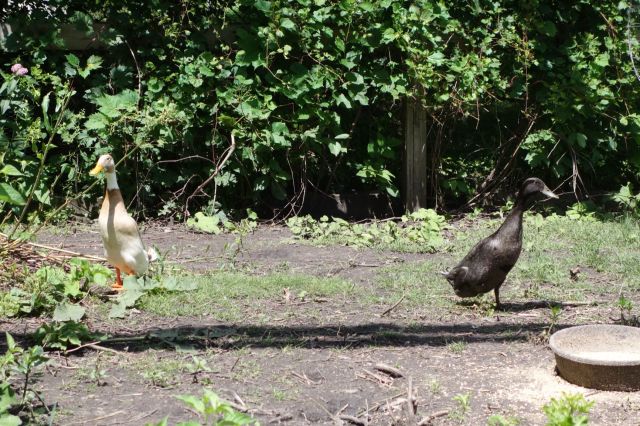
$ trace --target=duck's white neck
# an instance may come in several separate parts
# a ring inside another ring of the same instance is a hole
[[[106,185],[107,190],[118,189],[119,189],[117,182],[116,175],[115,171],[109,173],[105,173],[106,179],[107,184]]]

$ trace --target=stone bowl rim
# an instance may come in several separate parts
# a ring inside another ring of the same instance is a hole
[[[610,324],[593,324],[589,325],[572,326],[558,331],[551,336],[549,342],[549,346],[555,355],[579,363],[597,366],[612,367],[632,367],[636,366],[640,367],[640,359],[632,360],[612,360],[608,361],[596,360],[587,357],[576,355],[570,351],[563,349],[562,344],[558,344],[558,340],[566,335],[572,334],[580,330],[588,329],[595,330],[601,329],[618,330],[626,330],[637,335],[640,340],[640,328],[622,325]]]

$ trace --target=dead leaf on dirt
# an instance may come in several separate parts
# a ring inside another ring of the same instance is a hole
[[[579,275],[581,271],[579,267],[577,265],[577,267],[570,269],[570,279],[574,281],[577,281],[578,279],[578,275]]]
[[[286,303],[291,303],[292,299],[293,298],[289,288],[283,288],[283,296]]]

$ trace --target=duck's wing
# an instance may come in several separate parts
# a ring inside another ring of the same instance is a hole
[[[147,271],[148,265],[148,255],[140,235],[136,221],[132,217],[127,214],[121,214],[114,221],[114,226],[119,238],[120,248],[120,253],[129,268],[137,274],[141,274]]]

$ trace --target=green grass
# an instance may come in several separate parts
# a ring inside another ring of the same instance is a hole
[[[187,316],[210,315],[223,320],[236,320],[243,317],[245,309],[258,302],[282,300],[284,288],[288,288],[292,296],[298,298],[344,296],[354,292],[353,286],[346,281],[336,278],[323,278],[303,275],[285,274],[279,273],[261,276],[249,275],[237,272],[219,272],[203,275],[190,275],[180,279],[196,280],[197,290],[185,292],[170,292],[146,294],[141,301],[141,308],[152,313],[163,316]]]
[[[635,220],[625,219],[614,221],[576,220],[554,215],[545,218],[538,214],[527,213],[524,222],[523,251],[517,264],[508,276],[501,293],[505,299],[530,299],[560,301],[580,301],[607,298],[617,302],[619,291],[640,291],[640,227]],[[502,222],[502,218],[476,221],[455,231],[454,238],[446,243],[444,249],[450,253],[433,256],[425,256],[425,262],[394,266],[379,270],[377,284],[384,292],[370,295],[367,300],[379,303],[390,303],[405,295],[404,305],[455,310],[456,298],[448,283],[438,272],[454,266],[478,241],[494,232]],[[571,279],[570,270],[578,266],[582,269],[576,281]],[[470,299],[481,308],[487,304],[482,301],[488,296],[493,302],[492,294],[476,300]]]

